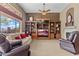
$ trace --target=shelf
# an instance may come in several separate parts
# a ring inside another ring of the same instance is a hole
[[[51,35],[52,33],[54,37],[55,38],[59,39],[57,37],[58,35],[56,37],[56,34],[60,34],[60,22],[50,22],[50,37],[52,40],[53,37]]]

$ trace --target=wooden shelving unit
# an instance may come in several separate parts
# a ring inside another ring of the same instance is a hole
[[[25,33],[30,33],[32,38],[33,39],[37,39],[37,22],[35,21],[26,21],[26,25],[25,29],[26,27]]]
[[[30,35],[31,31],[31,22],[27,21],[25,23],[25,33],[26,33]]]
[[[42,24],[36,21],[26,21],[26,30],[25,31],[26,33],[30,33],[31,34],[32,39],[37,39],[38,37],[42,37],[39,35],[40,32],[38,32],[38,30],[43,30],[48,32],[48,36],[46,32],[46,35],[42,35],[43,38],[45,36],[45,37],[49,37],[49,39],[60,39],[61,38],[61,32],[60,31],[62,30],[60,29],[61,28],[61,22],[59,21],[59,22],[48,22],[48,23],[44,23]],[[41,32],[41,33],[43,33]],[[47,30],[48,30],[48,31]],[[44,33],[43,34],[44,34]]]
[[[61,32],[60,27],[61,23],[59,22],[50,22],[50,33],[48,34],[50,34],[49,38],[52,39],[59,39],[61,37],[60,30]]]
[[[36,21],[32,21],[31,24],[31,29],[32,39],[37,39],[37,22]]]
[[[61,26],[60,28],[61,24],[60,22],[56,22],[56,37],[55,35],[56,39],[60,39],[61,37],[61,33],[60,35],[61,28],[60,30]]]

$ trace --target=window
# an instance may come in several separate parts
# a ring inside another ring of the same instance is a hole
[[[1,14],[0,19],[0,33],[15,33],[20,31],[20,25],[19,21],[15,20],[17,19],[12,19],[6,16],[2,16]]]

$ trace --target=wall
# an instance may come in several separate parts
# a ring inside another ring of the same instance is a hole
[[[60,14],[58,13],[49,13],[45,15],[43,15],[40,13],[26,13],[26,14],[29,18],[31,15],[34,19],[34,20],[42,18],[45,19],[46,18],[52,22],[60,21]]]
[[[64,38],[64,30],[66,27],[65,28],[66,19],[66,15],[67,11],[71,8],[74,8],[74,28],[75,26],[76,30],[79,30],[79,4],[75,3],[77,4],[69,4],[60,14],[61,26],[61,37]]]

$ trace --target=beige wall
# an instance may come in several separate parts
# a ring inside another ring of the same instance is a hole
[[[74,25],[78,31],[79,29],[79,4],[69,4],[60,14],[61,26],[61,37],[64,38],[64,30],[66,27],[65,28],[66,18],[66,12],[69,10],[67,9],[74,8]]]

